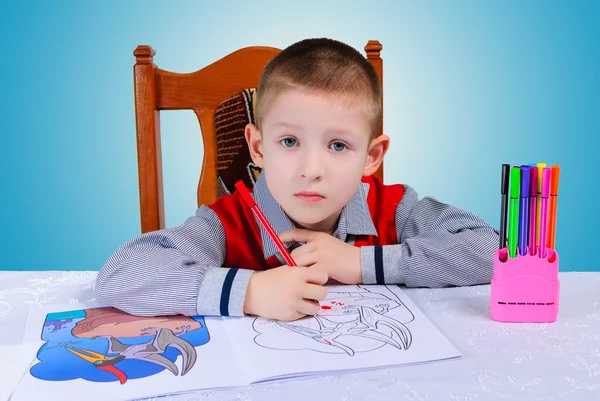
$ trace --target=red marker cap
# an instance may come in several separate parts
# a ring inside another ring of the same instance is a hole
[[[557,195],[558,193],[558,189],[560,170],[560,166],[556,165],[552,165],[551,168],[551,173],[550,194],[553,195]]]

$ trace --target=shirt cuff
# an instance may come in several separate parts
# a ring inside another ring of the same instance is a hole
[[[375,246],[361,246],[361,267],[363,284],[404,284],[404,277],[402,263],[402,244],[397,245]]]
[[[204,276],[199,292],[197,307],[197,315],[202,316],[244,316],[243,308],[246,292],[250,278],[254,271],[247,269],[225,268],[214,268],[207,271]]]

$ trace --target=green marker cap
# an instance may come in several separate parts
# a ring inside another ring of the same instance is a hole
[[[520,194],[520,174],[521,172],[520,167],[516,166],[511,168],[510,179],[510,197],[514,199],[515,198],[519,198]]]

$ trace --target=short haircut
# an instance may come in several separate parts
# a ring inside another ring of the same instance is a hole
[[[378,75],[369,61],[358,51],[352,47],[339,41],[325,38],[315,38],[302,40],[291,45],[283,50],[267,63],[261,75],[257,90],[256,121],[259,128],[267,112],[278,95],[290,89],[295,89],[317,94],[336,95],[353,102],[358,102],[359,106],[370,121],[370,139],[375,138],[381,126],[382,114],[382,107],[381,103],[382,91]]]

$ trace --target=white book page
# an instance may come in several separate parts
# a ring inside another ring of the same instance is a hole
[[[232,321],[228,328],[247,379],[251,383],[279,378],[301,376],[326,372],[334,372],[421,363],[460,357],[460,353],[397,286],[350,286],[329,286],[327,299],[321,302],[321,313],[315,317],[306,318],[293,322],[282,322],[248,317]]]
[[[35,358],[36,351],[40,344],[30,343],[28,344],[4,345],[0,345],[0,354],[4,360],[8,362],[0,364],[0,401],[4,401],[8,400],[13,390],[17,385]]]
[[[223,319],[179,316],[151,317],[144,318],[129,315],[111,308],[99,308],[70,310],[66,307],[47,306],[31,308],[26,327],[26,338],[42,341],[32,366],[28,369],[13,395],[12,401],[40,399],[49,400],[79,399],[94,400],[123,400],[148,397],[201,389],[241,386],[246,383],[229,341]]]

